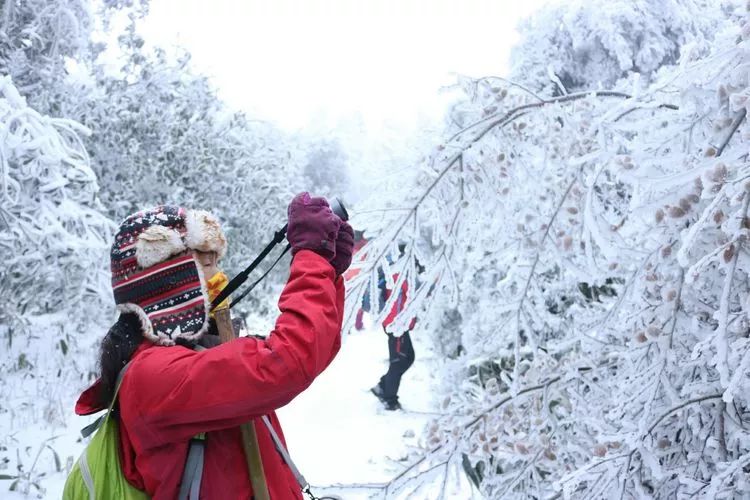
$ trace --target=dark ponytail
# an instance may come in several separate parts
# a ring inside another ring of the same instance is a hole
[[[98,398],[99,405],[106,408],[110,403],[114,394],[117,377],[121,369],[130,359],[136,349],[143,340],[140,322],[137,316],[132,313],[120,314],[116,322],[110,329],[102,341],[100,351],[100,358],[99,365],[101,377],[101,388]]]

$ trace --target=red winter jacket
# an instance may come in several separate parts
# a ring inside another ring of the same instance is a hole
[[[310,385],[329,364],[339,350],[344,301],[343,278],[337,278],[331,264],[312,251],[302,250],[294,257],[288,282],[279,300],[280,315],[268,339],[243,338],[200,352],[177,346],[162,348],[145,341],[134,353],[130,367],[123,380],[119,394],[123,472],[131,484],[145,491],[155,500],[172,500],[177,498],[190,438],[198,433],[207,432],[200,499],[250,499],[253,494],[241,443],[239,424],[254,419],[271,500],[301,499],[302,495],[293,475],[276,450],[269,433],[259,417],[267,414],[278,434],[283,436],[274,410],[287,404]],[[76,407],[77,414],[87,414],[99,409],[92,403],[96,385],[82,394]]]
[[[408,285],[406,280],[404,280],[401,286],[400,292],[393,304],[391,310],[382,323],[384,330],[388,333],[394,333],[388,327],[394,322],[396,318],[403,310],[405,308],[408,297]],[[412,317],[408,326],[408,330],[413,330],[416,324],[416,317]],[[385,300],[387,301],[392,294],[392,290],[385,288]],[[399,274],[395,273],[393,276],[394,283],[398,281]]]

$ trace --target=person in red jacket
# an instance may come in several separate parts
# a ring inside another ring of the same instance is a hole
[[[388,340],[389,364],[388,369],[371,391],[383,404],[385,409],[391,411],[400,410],[402,407],[399,401],[398,392],[403,374],[411,367],[415,360],[415,354],[410,334],[416,324],[416,317],[411,318],[408,328],[396,336],[392,330],[392,324],[398,314],[402,311],[407,295],[407,286],[405,281],[389,315],[381,323]],[[394,280],[398,279],[396,274]]]
[[[393,324],[396,319],[403,311],[406,305],[408,297],[408,283],[404,280],[389,312],[382,322],[383,329],[388,339],[389,365],[387,372],[383,375],[375,386],[371,388],[371,392],[383,403],[385,409],[391,411],[400,410],[402,407],[399,401],[398,392],[402,376],[413,364],[415,360],[415,354],[410,334],[417,322],[416,316],[411,318],[405,330],[400,332],[393,330]],[[378,269],[378,286],[381,295],[379,304],[384,305],[390,298],[393,291],[387,288],[384,270]],[[399,250],[403,257],[404,245],[399,244]],[[392,276],[394,283],[398,281],[398,273]],[[421,269],[419,262],[415,260],[417,268]],[[371,307],[368,298],[367,311]]]
[[[301,193],[289,204],[287,237],[293,254],[289,278],[279,300],[280,315],[267,338],[243,337],[199,352],[192,348],[196,343],[215,346],[208,308],[208,282],[218,273],[217,260],[225,253],[226,241],[216,218],[205,212],[165,206],[131,215],[121,225],[111,252],[112,283],[120,317],[102,341],[100,362],[101,378],[81,395],[75,409],[79,414],[89,414],[107,407],[113,396],[118,372],[129,362],[118,393],[118,407],[122,469],[127,480],[156,500],[177,499],[190,439],[205,432],[205,448],[199,499],[251,499],[254,494],[243,451],[239,425],[251,421],[257,422],[258,446],[271,499],[299,499],[303,496],[292,472],[275,447],[268,429],[259,420],[266,415],[283,442],[283,433],[274,411],[292,401],[328,366],[339,350],[344,301],[343,273],[351,262],[353,235],[351,227],[331,212],[326,200]]]

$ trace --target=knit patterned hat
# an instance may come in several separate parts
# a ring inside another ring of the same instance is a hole
[[[128,217],[121,223],[111,250],[112,287],[117,308],[122,313],[134,313],[139,317],[144,337],[159,345],[174,345],[176,339],[197,340],[208,328],[209,300],[205,278],[191,250],[214,251],[221,257],[226,251],[226,240],[217,219],[208,212],[172,206],[159,206],[149,210],[138,212]]]

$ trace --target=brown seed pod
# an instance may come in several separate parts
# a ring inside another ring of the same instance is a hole
[[[734,244],[730,244],[724,251],[722,256],[725,263],[729,263],[733,258],[735,254],[735,248]]]
[[[685,216],[686,212],[683,208],[675,206],[673,206],[668,208],[668,215],[672,218],[679,218]]]
[[[719,210],[718,211],[714,213],[713,218],[714,222],[718,225],[719,225],[724,221],[725,217],[723,211]]]
[[[658,337],[661,333],[661,329],[660,329],[654,325],[650,325],[647,329],[646,332],[646,336],[653,339]]]
[[[528,448],[525,444],[521,442],[517,442],[514,447],[517,452],[525,455],[529,453],[529,449]]]
[[[672,249],[671,245],[666,245],[662,247],[660,251],[662,259],[663,258],[668,258],[672,253]]]
[[[679,206],[686,212],[690,210],[691,206],[691,205],[690,201],[686,198],[681,198],[679,201]]]
[[[572,207],[567,207],[567,209],[568,213],[572,214],[576,214],[579,212],[578,208],[574,207],[570,206]]]
[[[728,171],[727,166],[723,163],[718,163],[714,168],[710,175],[710,180],[716,183],[723,183],[728,175]]]
[[[563,247],[566,251],[571,249],[573,241],[572,237],[568,235],[566,235],[563,239]]]
[[[598,457],[604,457],[607,453],[607,448],[605,445],[601,444],[597,444],[593,449],[593,455],[597,456]]]
[[[644,343],[648,341],[647,337],[643,331],[638,331],[634,337],[635,340],[639,343]]]
[[[657,209],[657,210],[655,213],[655,219],[657,223],[661,223],[664,219],[665,215],[664,211],[661,209]]]
[[[713,146],[709,146],[704,152],[704,156],[707,157],[713,157],[716,155],[717,151]]]

